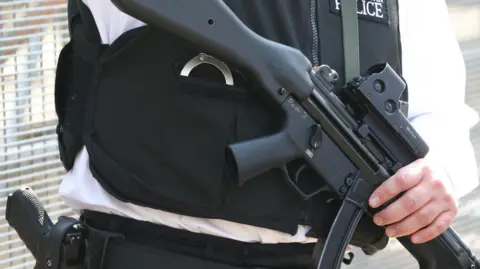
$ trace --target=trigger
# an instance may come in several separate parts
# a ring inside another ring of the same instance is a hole
[[[295,177],[295,179],[292,179],[288,171],[287,165],[282,165],[280,168],[285,181],[289,184],[302,199],[307,200],[309,199],[309,195],[305,194],[298,186],[297,184],[298,182],[298,177]]]

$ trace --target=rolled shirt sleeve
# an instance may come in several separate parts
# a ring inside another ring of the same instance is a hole
[[[443,166],[450,179],[447,185],[454,190],[457,199],[471,192],[479,183],[475,153],[470,138],[470,130],[479,120],[477,113],[471,108],[465,104],[466,78],[465,63],[452,26],[445,1],[439,0],[424,0],[420,1],[402,0],[400,7],[400,26],[402,46],[403,75],[408,84],[409,92],[409,119],[411,123],[427,143],[431,149],[426,157]]]

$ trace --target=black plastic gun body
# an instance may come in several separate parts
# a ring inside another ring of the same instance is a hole
[[[174,33],[196,44],[204,51],[240,66],[250,71],[264,88],[259,94],[273,101],[283,108],[286,118],[284,128],[279,132],[270,136],[229,146],[226,155],[235,165],[234,173],[240,186],[249,179],[272,168],[285,168],[285,164],[296,159],[304,159],[326,185],[343,203],[324,246],[315,253],[314,267],[324,269],[339,268],[345,249],[360,218],[365,213],[374,213],[367,205],[368,198],[375,188],[404,166],[426,155],[429,148],[411,125],[403,112],[405,104],[399,99],[407,84],[386,64],[374,66],[361,77],[348,83],[339,96],[332,92],[337,74],[327,66],[314,67],[300,51],[268,40],[256,34],[243,24],[222,0],[204,0],[200,1],[182,0],[111,0],[120,10],[148,24]],[[474,257],[450,228],[437,238],[425,244],[414,245],[406,238],[399,239],[418,261],[422,269],[447,268],[459,269],[468,268],[480,268]],[[308,199],[325,189],[307,192],[285,172],[288,181],[304,199]]]

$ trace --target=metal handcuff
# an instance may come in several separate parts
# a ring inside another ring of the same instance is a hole
[[[212,56],[204,53],[199,53],[199,54],[187,62],[181,71],[180,75],[188,77],[193,69],[197,67],[202,64],[208,64],[212,65],[218,69],[223,74],[225,81],[226,85],[234,85],[234,82],[232,73],[228,66],[223,62]]]

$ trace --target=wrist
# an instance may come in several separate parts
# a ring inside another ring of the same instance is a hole
[[[455,201],[457,207],[459,203],[459,198],[460,198],[456,189],[455,183],[450,173],[449,172],[449,168],[447,162],[438,157],[442,155],[439,155],[432,151],[424,158],[428,161],[428,164],[434,172],[435,179],[441,180],[445,188],[447,193],[453,196]]]

